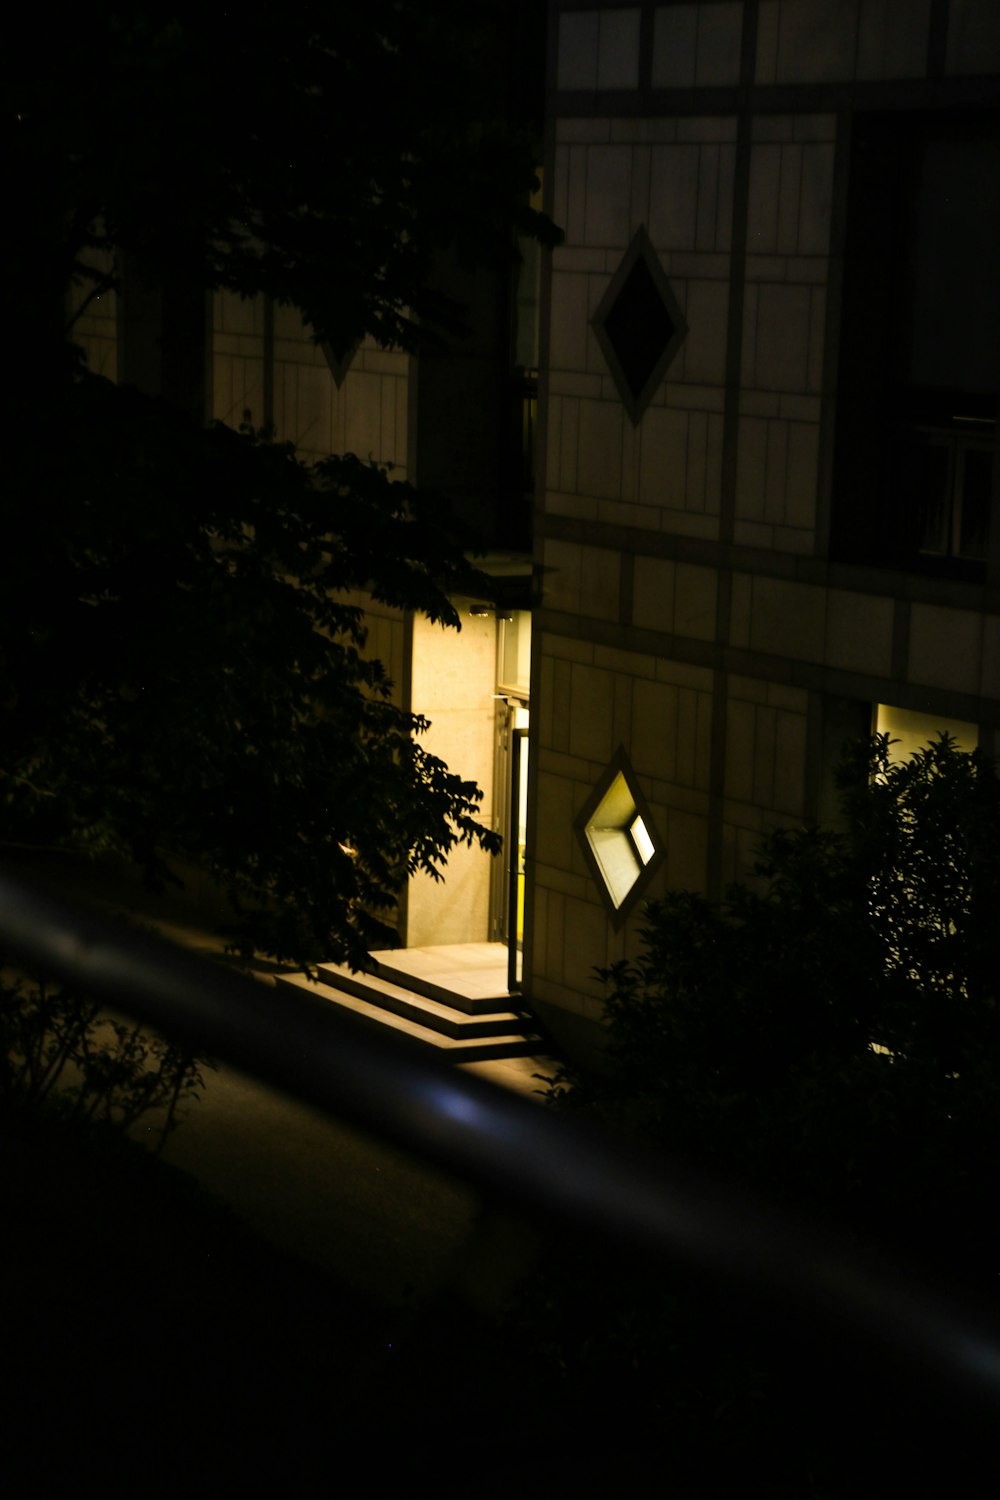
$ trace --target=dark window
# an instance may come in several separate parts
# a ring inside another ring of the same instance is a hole
[[[1000,131],[996,118],[898,115],[855,117],[845,252],[831,551],[842,559],[976,578],[985,574],[996,471],[995,457],[1000,373]]]
[[[915,431],[914,444],[916,455],[913,494],[914,544],[919,557],[986,563],[994,458],[992,447],[959,433],[937,428],[926,428]]]
[[[639,227],[591,322],[631,421],[637,425],[687,334],[686,321],[644,228]]]
[[[613,306],[605,318],[604,327],[618,360],[625,380],[634,399],[640,396],[675,331],[673,322],[660,297],[647,263],[641,258],[636,260]]]

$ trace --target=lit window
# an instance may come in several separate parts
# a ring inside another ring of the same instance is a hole
[[[888,734],[890,739],[890,762],[898,765],[921,748],[936,740],[943,731],[956,741],[961,751],[970,752],[977,747],[978,739],[978,725],[969,722],[953,720],[880,703],[875,711],[875,733]]]
[[[662,843],[623,749],[617,754],[575,822],[584,854],[617,926],[638,898],[662,858]]]

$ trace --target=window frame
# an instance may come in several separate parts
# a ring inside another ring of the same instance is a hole
[[[1000,145],[1000,120],[992,111],[859,112],[853,118],[847,206],[845,219],[830,539],[831,559],[983,583],[996,566],[1000,537],[1000,391],[967,390],[916,383],[912,366],[916,320],[927,300],[918,296],[913,238],[920,211],[920,173],[927,153],[939,142]],[[924,462],[928,437],[958,449],[990,449],[994,456],[984,545],[974,557],[954,545],[956,510],[953,462],[948,500],[950,535],[946,550],[923,547],[919,497],[928,480]]]

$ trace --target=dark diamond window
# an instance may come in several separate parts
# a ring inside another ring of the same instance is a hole
[[[341,387],[356,353],[360,345],[360,341],[355,342],[339,355],[328,340],[321,340],[320,345],[337,388]]]
[[[664,349],[674,335],[674,325],[656,290],[649,268],[643,259],[638,259],[628,276],[615,304],[605,320],[605,331],[612,345],[633,398],[638,398],[649,380]]]
[[[639,228],[592,321],[596,335],[633,424],[638,423],[686,335],[688,326],[644,228]]]

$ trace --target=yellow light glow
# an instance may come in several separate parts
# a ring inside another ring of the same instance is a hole
[[[915,712],[884,704],[878,704],[875,717],[875,732],[889,734],[891,743],[889,756],[890,764],[900,764],[924,746],[936,740],[940,732],[945,731],[955,739],[961,752],[971,752],[978,743],[978,726],[973,723],[948,719],[941,716]]]
[[[648,833],[641,815],[637,814],[630,827],[631,835],[644,865],[649,863],[655,851],[653,842]]]

